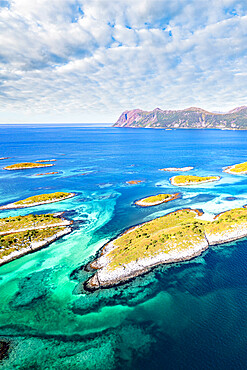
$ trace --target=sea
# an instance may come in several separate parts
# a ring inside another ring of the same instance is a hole
[[[172,369],[247,369],[247,239],[212,247],[196,258],[186,262],[160,266],[147,273],[119,286],[90,293],[84,290],[84,283],[92,273],[85,271],[85,265],[93,259],[104,244],[131,226],[156,218],[182,208],[195,208],[203,210],[207,218],[230,209],[247,205],[247,176],[237,176],[222,172],[222,168],[247,160],[247,131],[135,129],[126,128],[37,125],[13,125],[0,127],[0,157],[11,157],[0,161],[0,205],[26,198],[34,195],[58,191],[75,192],[75,197],[61,202],[17,210],[1,211],[0,218],[18,215],[64,212],[65,217],[74,221],[73,232],[41,250],[18,259],[0,267],[0,339],[9,342],[9,351],[0,364],[0,369],[86,369],[90,370],[133,369],[139,370]],[[169,178],[177,173],[160,171],[160,168],[194,166],[189,175],[218,175],[222,178],[217,182],[178,188],[170,184]],[[143,208],[134,205],[135,200],[160,193],[175,193],[179,191],[182,195],[179,199],[153,207]],[[13,171],[7,171],[2,168],[7,165],[22,162],[31,162],[46,159],[56,159],[54,167]],[[53,175],[35,176],[36,173],[59,172]],[[135,185],[127,184],[131,180],[143,181]]]

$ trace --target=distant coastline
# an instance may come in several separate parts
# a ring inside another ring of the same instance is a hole
[[[146,111],[139,109],[132,110],[123,112],[113,127],[139,128],[174,129],[209,129],[232,130],[247,130],[247,109],[246,105],[241,107],[238,107],[226,113],[217,113],[209,112],[201,108],[193,107],[181,110],[163,110],[159,108],[156,108],[152,111]]]

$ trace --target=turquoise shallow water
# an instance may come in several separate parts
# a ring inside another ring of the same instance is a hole
[[[159,268],[122,286],[87,294],[83,290],[83,282],[90,276],[82,269],[104,243],[128,227],[184,207],[199,208],[210,214],[215,214],[247,203],[247,176],[233,176],[221,172],[222,167],[246,160],[247,152],[246,144],[247,132],[210,130],[169,131],[146,129],[91,129],[75,127],[31,127],[19,126],[1,128],[0,156],[11,156],[9,160],[1,161],[1,165],[52,158],[58,159],[51,170],[60,172],[55,176],[34,177],[35,173],[48,171],[32,170],[9,172],[0,169],[0,203],[2,204],[40,193],[57,191],[73,191],[77,193],[76,197],[62,202],[28,209],[1,212],[1,216],[32,213],[66,211],[66,216],[74,220],[75,227],[73,232],[44,249],[0,267],[0,336],[11,341],[11,350],[8,357],[1,363],[3,369],[162,369],[226,369],[245,368],[246,360],[247,331],[245,318],[247,313],[247,243],[246,239],[210,249],[201,256],[189,262]],[[158,171],[159,168],[174,166],[180,167],[190,165],[196,167],[190,174],[219,175],[223,178],[217,183],[179,189],[183,196],[173,202],[150,208],[134,207],[133,202],[137,199],[160,192],[175,192],[179,190],[170,185],[169,178],[174,174]],[[144,180],[141,184],[134,186],[126,185],[127,180]]]

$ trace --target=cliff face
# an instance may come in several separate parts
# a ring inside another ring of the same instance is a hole
[[[208,128],[231,129],[247,129],[247,106],[242,106],[223,114],[219,113],[212,113],[199,108],[193,107],[182,110],[162,110],[157,108],[152,111],[145,111],[138,109],[123,112],[117,121],[113,126],[114,127],[159,128]]]

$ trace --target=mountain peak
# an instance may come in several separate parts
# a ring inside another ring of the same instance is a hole
[[[201,108],[195,107],[190,107],[183,110],[184,111],[190,111],[199,113],[203,113],[212,114],[212,113],[205,110]]]
[[[247,106],[239,106],[241,107],[237,107],[233,109],[228,112],[229,114],[234,113],[240,112],[242,110],[247,109]]]

